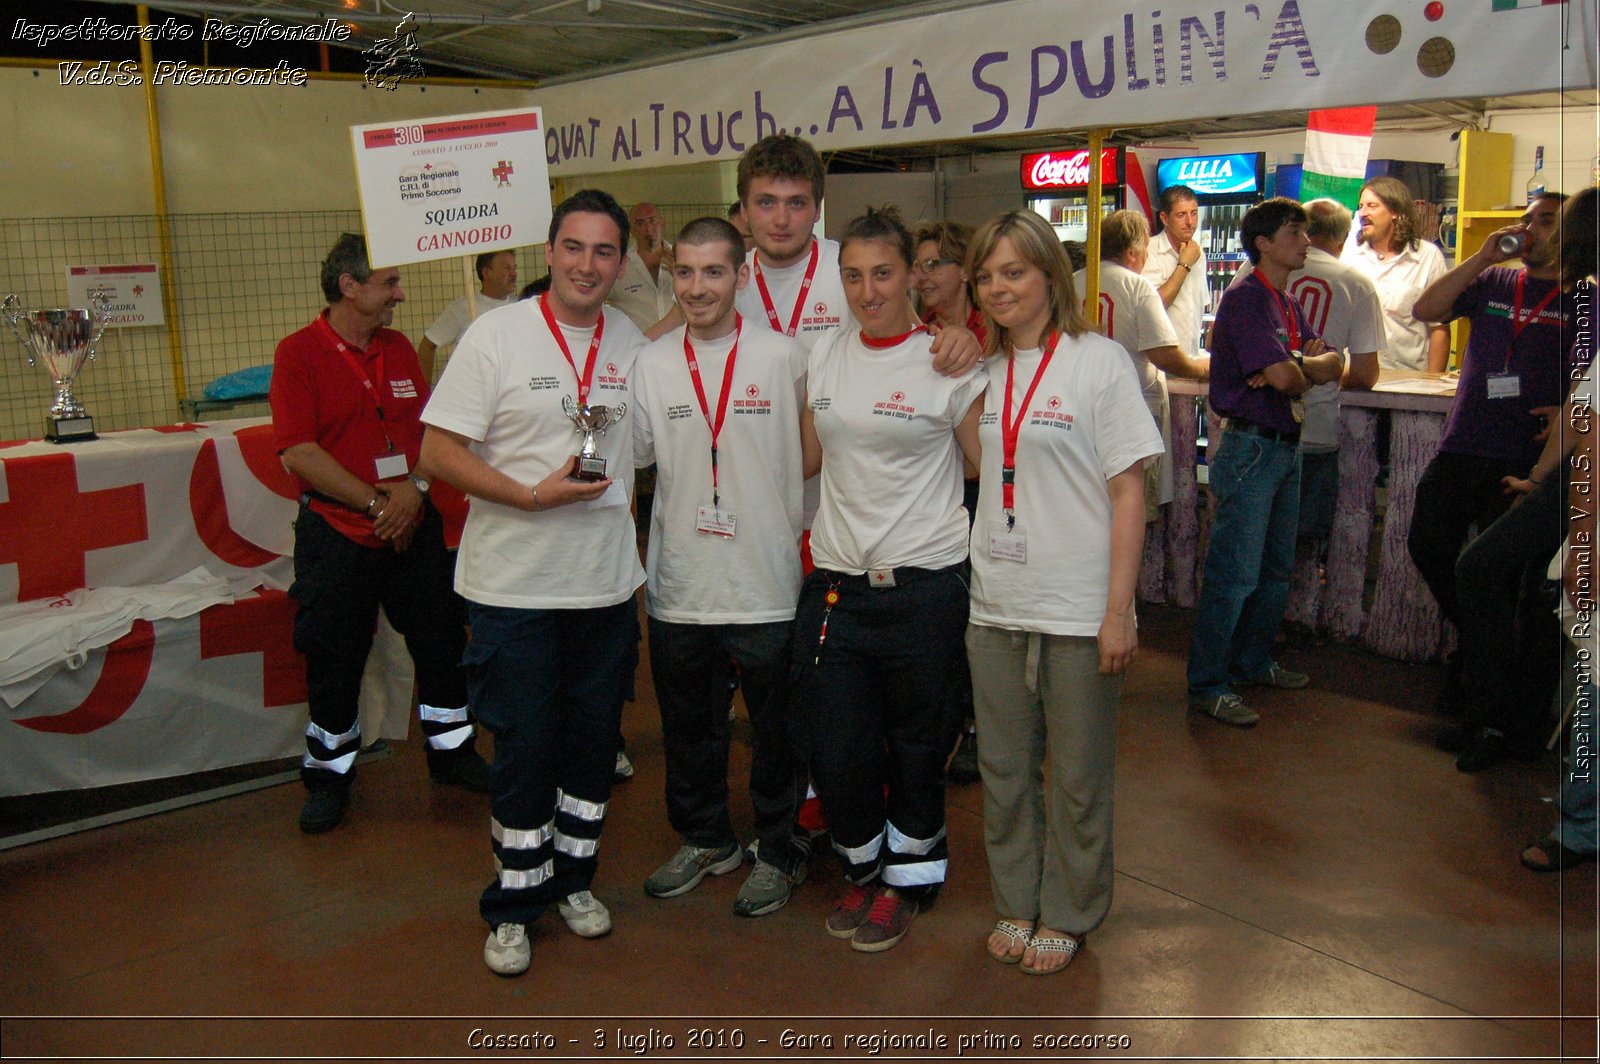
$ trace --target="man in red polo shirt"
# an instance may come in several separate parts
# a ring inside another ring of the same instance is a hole
[[[430,772],[435,780],[487,792],[490,772],[476,751],[461,660],[465,641],[465,605],[452,588],[452,561],[445,549],[440,516],[427,499],[429,483],[417,470],[423,428],[418,418],[430,392],[413,347],[404,335],[390,328],[395,306],[405,299],[397,269],[371,270],[363,236],[342,234],[321,267],[321,284],[329,306],[322,315],[278,344],[270,392],[276,447],[303,491],[296,527],[294,598],[298,605],[293,644],[306,657],[310,714],[302,772],[309,794],[299,820],[302,832],[317,833],[336,827],[344,814],[354,759],[360,748],[357,698],[380,607],[405,639],[414,663]]]

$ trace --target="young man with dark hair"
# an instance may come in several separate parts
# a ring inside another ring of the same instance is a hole
[[[1542,713],[1554,694],[1561,653],[1559,628],[1538,594],[1550,548],[1525,572],[1481,547],[1476,553],[1478,566],[1495,568],[1509,585],[1492,615],[1468,614],[1457,596],[1458,565],[1472,525],[1487,529],[1510,505],[1502,481],[1523,476],[1533,467],[1564,399],[1574,306],[1571,294],[1562,291],[1556,235],[1564,196],[1549,192],[1530,205],[1518,223],[1491,234],[1477,252],[1430,285],[1416,301],[1414,313],[1425,320],[1468,319],[1472,324],[1456,394],[1437,452],[1419,480],[1407,549],[1446,618],[1457,624],[1462,636],[1456,659],[1466,721],[1465,734],[1447,736],[1444,745],[1458,748],[1457,768],[1468,773],[1493,766],[1511,749],[1536,750],[1543,736]],[[1524,239],[1521,270],[1503,265],[1517,256],[1499,249],[1499,239],[1510,235]],[[1559,522],[1546,522],[1526,534],[1559,540]]]
[[[704,879],[736,870],[744,858],[728,812],[729,680],[737,673],[754,734],[749,784],[757,837],[756,866],[733,904],[736,915],[759,916],[781,909],[806,871],[792,832],[806,777],[790,742],[788,649],[801,575],[795,544],[801,532],[802,472],[798,418],[807,356],[800,344],[737,313],[735,295],[750,279],[738,230],[719,218],[691,221],[678,236],[673,276],[675,297],[688,323],[650,344],[639,356],[635,378],[635,464],[657,463],[657,477],[646,564],[646,592],[652,672],[662,717],[668,819],[684,843],[645,883],[646,894],[662,898],[685,894]]]
[[[492,822],[496,878],[483,892],[479,908],[491,930],[482,952],[488,967],[502,975],[521,974],[531,961],[527,927],[553,902],[570,929],[585,938],[609,932],[611,915],[589,890],[612,783],[618,731],[637,629],[633,593],[643,580],[630,510],[632,407],[630,385],[642,337],[626,316],[602,305],[625,264],[629,220],[610,195],[586,189],[556,207],[546,253],[552,288],[538,299],[516,302],[481,317],[464,335],[422,417],[428,426],[422,447],[428,467],[472,497],[456,570],[456,588],[469,602],[472,637],[465,658],[474,711],[496,738]],[[576,457],[580,421],[591,427],[605,470],[600,479],[579,479]]]
[[[450,559],[444,548],[442,520],[427,498],[429,483],[418,471],[423,428],[418,418],[430,391],[408,339],[390,327],[395,307],[405,299],[398,269],[371,270],[363,237],[344,233],[323,263],[320,283],[329,307],[311,324],[285,338],[277,347],[270,395],[275,439],[281,458],[304,492],[295,528],[295,646],[306,658],[309,711],[302,776],[309,792],[298,825],[309,835],[330,830],[343,819],[359,744],[358,697],[380,605],[406,641],[416,667],[421,720],[431,774],[437,779],[487,791],[488,768],[476,753],[461,659],[465,639],[463,602],[450,588]]]
[[[1252,684],[1283,688],[1304,688],[1310,678],[1277,666],[1270,653],[1287,604],[1297,528],[1300,481],[1300,396],[1316,383],[1337,380],[1344,366],[1338,352],[1327,351],[1298,302],[1284,291],[1291,273],[1304,265],[1308,247],[1305,210],[1293,200],[1274,198],[1252,208],[1244,216],[1240,235],[1254,272],[1225,295],[1215,321],[1210,369],[1210,402],[1216,412],[1229,420],[1226,433],[1209,457],[1210,490],[1217,502],[1189,653],[1188,682],[1190,707],[1226,724],[1249,727],[1260,719],[1231,687]]]

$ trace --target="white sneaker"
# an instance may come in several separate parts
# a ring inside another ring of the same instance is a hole
[[[487,937],[483,951],[485,963],[492,971],[504,976],[514,976],[525,972],[529,968],[531,957],[531,946],[527,937],[525,924],[504,923],[496,926]]]
[[[618,750],[614,766],[614,782],[621,782],[631,778],[635,773],[634,767],[624,751]]]
[[[608,934],[612,928],[611,917],[606,907],[595,898],[589,890],[571,893],[558,904],[558,910],[571,932],[583,938],[596,938]]]

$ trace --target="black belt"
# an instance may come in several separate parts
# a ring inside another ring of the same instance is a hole
[[[1301,433],[1299,429],[1291,431],[1282,431],[1255,423],[1242,418],[1230,417],[1228,421],[1228,431],[1236,431],[1296,446],[1299,442]]]
[[[849,574],[820,568],[813,571],[831,586],[855,586],[882,589],[890,587],[902,587],[918,581],[950,573],[960,573],[965,563],[958,563],[952,566],[934,569],[913,567],[871,570],[861,574]],[[881,574],[891,574],[892,581],[883,579]]]

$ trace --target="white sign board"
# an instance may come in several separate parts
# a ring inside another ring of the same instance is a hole
[[[88,309],[93,292],[104,292],[110,301],[108,328],[164,325],[165,321],[160,276],[157,265],[152,263],[134,264],[67,266],[68,306]]]
[[[543,122],[539,108],[429,118],[350,127],[370,262],[376,268],[475,254],[545,242],[551,215],[548,168],[545,157]]]
[[[823,151],[1102,127],[1141,126],[1234,115],[1590,88],[1596,85],[1595,1],[1455,0],[1398,4],[1391,0],[1076,0],[1009,0],[743,48],[535,90],[545,118],[545,156],[557,176],[736,159],[750,144],[775,131],[801,135]]]

